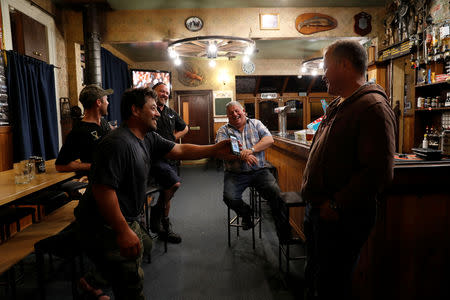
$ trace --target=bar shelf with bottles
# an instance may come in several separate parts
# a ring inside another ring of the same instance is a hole
[[[446,130],[450,130],[450,35],[449,31],[450,19],[446,21],[428,26],[424,31],[422,43],[418,45],[416,57],[412,56],[412,67],[416,69],[416,78],[415,93],[416,103],[415,107],[414,142],[414,146],[421,148],[425,145],[424,140],[428,139],[428,145],[436,149],[441,147],[440,143],[438,142]]]

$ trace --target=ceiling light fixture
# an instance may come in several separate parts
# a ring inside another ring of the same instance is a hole
[[[323,75],[323,58],[321,57],[316,57],[318,58],[314,58],[303,61],[300,68],[299,76],[308,75],[316,76],[317,75]]]
[[[230,60],[239,56],[246,55],[249,57],[254,52],[255,46],[255,42],[251,39],[229,36],[199,36],[178,40],[173,42],[168,45],[169,56],[174,53],[181,57],[204,58],[214,59],[217,58],[227,58]]]

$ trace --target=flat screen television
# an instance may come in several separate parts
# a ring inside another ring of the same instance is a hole
[[[171,72],[167,71],[156,70],[152,70],[132,69],[131,72],[132,83],[132,87],[147,87],[152,88],[156,83],[161,82],[165,83],[169,88],[171,92]]]

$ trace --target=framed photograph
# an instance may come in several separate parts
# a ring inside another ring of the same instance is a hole
[[[190,16],[192,17],[188,17],[185,21],[185,26],[188,30],[193,32],[201,30],[203,27],[203,23],[202,19],[196,16]]]
[[[260,16],[260,29],[263,30],[278,30],[280,29],[279,24],[279,14],[277,13],[261,13]]]

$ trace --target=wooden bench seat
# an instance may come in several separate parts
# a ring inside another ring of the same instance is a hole
[[[34,244],[39,241],[53,235],[57,234],[75,220],[73,212],[75,207],[78,205],[78,201],[72,201],[48,215],[42,222],[33,224],[15,235],[8,241],[0,245],[0,274],[4,273],[27,256],[34,252]]]

